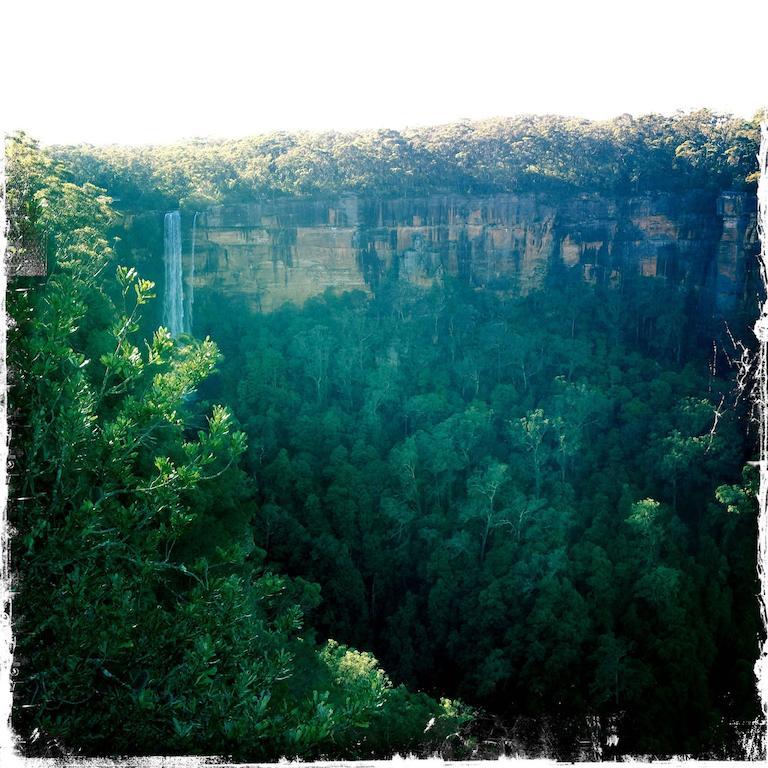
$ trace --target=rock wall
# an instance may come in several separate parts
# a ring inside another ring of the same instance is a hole
[[[437,195],[426,198],[383,200],[351,196],[315,201],[279,200],[213,207],[199,213],[195,230],[194,302],[240,296],[256,311],[270,311],[286,302],[300,303],[327,290],[373,290],[386,276],[427,286],[449,274],[477,287],[522,295],[541,285],[554,263],[579,272],[586,282],[607,282],[615,287],[640,276],[658,278],[700,293],[713,316],[727,315],[745,299],[748,265],[756,250],[755,199],[745,193],[723,192],[717,199],[693,191],[685,196],[658,193],[620,199],[588,193],[557,197],[541,194],[477,196]],[[189,290],[192,214],[183,214],[185,291]]]

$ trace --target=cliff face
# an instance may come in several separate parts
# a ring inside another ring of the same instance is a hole
[[[257,311],[270,311],[286,302],[300,303],[330,288],[339,292],[352,289],[373,290],[385,276],[426,286],[449,274],[477,287],[522,295],[539,286],[555,264],[577,272],[587,282],[604,282],[617,287],[641,276],[659,278],[698,293],[713,316],[728,316],[744,299],[748,267],[756,248],[754,196],[726,191],[715,200],[693,192],[684,196],[658,193],[620,199],[591,193],[556,197],[532,194],[465,197],[450,195],[416,199],[378,200],[347,196],[331,200],[258,202],[211,208],[198,214],[195,229],[194,278],[191,261],[192,216],[183,216],[185,294],[194,283],[195,304],[238,295]]]

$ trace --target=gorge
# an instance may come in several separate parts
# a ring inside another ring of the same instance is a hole
[[[115,524],[83,525],[79,541],[97,596],[103,588],[93,529],[153,562],[152,594],[137,585],[135,616],[167,605],[167,626],[111,653],[108,669],[138,691],[97,679],[118,697],[120,720],[137,724],[126,740],[175,731],[180,746],[259,755],[303,754],[381,756],[408,744],[445,755],[513,754],[575,756],[588,729],[594,755],[618,744],[618,754],[744,754],[743,737],[757,713],[753,669],[758,637],[752,423],[730,356],[731,332],[747,346],[761,288],[755,272],[754,124],[706,113],[597,122],[547,116],[355,134],[281,134],[162,147],[64,147],[50,160],[20,139],[16,189],[25,190],[35,229],[26,238],[58,271],[39,291],[26,360],[48,343],[48,368],[66,384],[67,399],[45,398],[39,421],[56,425],[39,474],[60,499],[57,459],[73,439],[70,405],[83,415],[77,445],[88,449],[89,482],[67,475],[76,514],[100,522],[107,501]],[[55,222],[61,250],[49,248],[49,212],[35,202],[71,192],[74,181],[100,236],[81,228],[82,215]],[[48,528],[31,526],[27,557],[41,585],[53,579],[35,549]],[[142,647],[150,641],[188,649],[169,673],[159,650],[148,666]],[[72,352],[50,335],[60,305],[70,307]],[[84,282],[66,259],[70,231],[85,242]],[[77,719],[79,737],[103,745],[115,716],[99,732]],[[42,716],[20,711],[27,731],[57,717],[54,699]],[[264,669],[258,689],[242,683],[244,663]],[[98,395],[99,440],[94,440],[88,384]],[[36,409],[42,376],[20,391]],[[61,595],[74,600],[68,564],[61,569]],[[25,171],[60,161],[63,180],[46,173]],[[93,681],[77,667],[68,675],[89,691]],[[125,302],[133,280],[141,322]],[[55,531],[71,536],[69,506]],[[147,571],[134,569],[129,582],[140,586]],[[52,540],[53,562],[69,556]],[[284,740],[286,716],[298,734]],[[38,696],[30,676],[23,695]],[[126,632],[145,626],[129,616]],[[46,605],[32,619],[46,622]]]

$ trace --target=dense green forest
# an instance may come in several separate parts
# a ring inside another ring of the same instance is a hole
[[[215,141],[205,140],[155,147],[81,146],[55,148],[55,155],[69,164],[77,179],[104,187],[119,205],[151,208],[199,207],[218,202],[237,202],[261,196],[310,196],[348,191],[394,197],[441,191],[468,193],[586,190],[624,194],[652,190],[665,190],[741,188],[754,178],[758,123],[702,110],[668,117],[656,115],[634,118],[628,115],[604,123],[556,116],[530,116],[453,124],[400,131],[386,130],[351,133],[276,133],[237,140]]]
[[[317,584],[278,573],[267,560],[252,524],[255,488],[239,461],[248,444],[227,406],[200,407],[193,392],[214,370],[221,356],[211,339],[174,341],[162,327],[147,341],[137,337],[142,309],[153,297],[153,286],[127,267],[116,266],[106,230],[113,216],[107,200],[93,185],[77,186],[34,144],[21,136],[8,144],[8,193],[12,249],[47,254],[49,273],[45,281],[17,282],[9,298],[11,370],[15,373],[12,398],[18,471],[15,477],[13,559],[19,576],[15,625],[18,674],[15,686],[14,726],[31,753],[54,754],[61,750],[87,754],[217,753],[270,760],[283,756],[354,756],[435,749],[470,718],[471,710],[446,698],[438,701],[393,684],[373,656],[329,639],[321,641],[303,619],[320,601]]]
[[[270,196],[309,196],[352,191],[391,196],[438,191],[596,190],[619,193],[746,188],[755,180],[756,123],[701,112],[596,123],[552,117],[498,120],[400,132],[292,134],[146,148],[59,147],[46,152],[21,135],[7,146],[12,247],[47,256],[48,277],[16,281],[9,298],[18,473],[13,554],[19,577],[14,725],[32,753],[68,749],[86,753],[221,752],[256,760],[288,756],[367,757],[409,752],[469,756],[520,748],[567,757],[590,717],[617,727],[621,753],[734,755],[741,726],[759,716],[752,668],[758,652],[755,483],[748,405],[735,397],[736,371],[717,361],[686,296],[665,281],[638,279],[630,292],[584,283],[566,270],[549,272],[544,287],[524,297],[501,296],[446,277],[428,290],[389,277],[367,293],[332,293],[263,315],[233,301],[205,314],[194,338],[149,328],[146,311],[158,290],[133,269],[115,210],[165,210]],[[641,335],[638,316],[655,319]]]
[[[553,716],[563,722],[586,713],[622,714],[621,736],[629,752],[693,751],[716,746],[721,718],[749,719],[755,715],[753,666],[759,629],[755,593],[753,481],[737,482],[748,449],[735,413],[721,406],[732,383],[712,378],[703,359],[678,366],[673,354],[633,348],[630,335],[610,312],[608,296],[554,287],[516,303],[454,286],[425,293],[395,284],[370,300],[359,294],[329,297],[254,318],[236,311],[216,321],[226,362],[201,391],[233,403],[238,422],[251,438],[244,466],[258,484],[254,524],[259,544],[280,570],[322,584],[323,599],[314,617],[320,631],[373,650],[399,681],[462,698],[512,723],[519,717]]]

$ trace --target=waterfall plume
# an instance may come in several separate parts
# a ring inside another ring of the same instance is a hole
[[[180,215],[178,211],[165,213],[164,226],[164,249],[165,283],[163,306],[163,324],[174,338],[184,332],[184,300],[182,274],[182,261]]]

